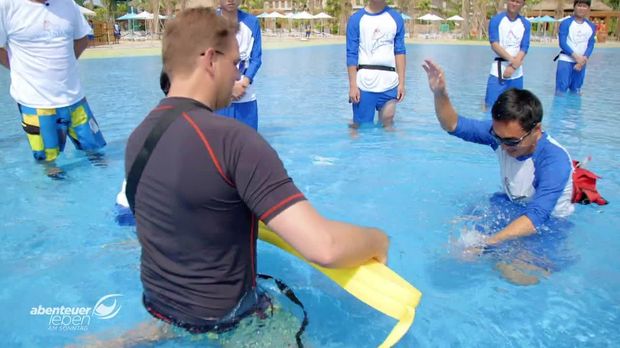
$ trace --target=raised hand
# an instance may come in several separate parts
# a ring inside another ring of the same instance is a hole
[[[428,77],[429,87],[434,94],[446,94],[446,89],[445,76],[443,71],[440,66],[430,60],[426,59],[423,61],[425,62],[422,66],[426,72]]]

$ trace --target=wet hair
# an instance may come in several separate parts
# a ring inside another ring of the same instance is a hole
[[[588,5],[588,7],[591,7],[591,0],[574,0],[573,7],[573,8],[577,6],[576,5],[581,3],[584,4]]]
[[[171,80],[177,73],[188,74],[194,69],[198,56],[210,47],[220,51],[226,51],[237,31],[238,25],[228,20],[223,16],[218,16],[214,9],[205,7],[189,8],[182,11],[166,25],[163,37],[162,51],[163,69]]]
[[[492,119],[498,121],[518,121],[523,130],[530,131],[538,124],[542,121],[543,113],[542,105],[539,99],[531,92],[527,90],[511,88],[507,90],[500,95],[492,108]]]

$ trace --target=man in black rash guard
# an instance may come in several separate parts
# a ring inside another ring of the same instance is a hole
[[[326,267],[352,267],[360,265],[373,258],[385,263],[389,242],[383,231],[325,219],[317,212],[293,183],[274,149],[254,130],[235,120],[216,116],[212,111],[229,105],[233,85],[239,76],[237,66],[239,55],[234,26],[209,8],[193,8],[181,12],[167,24],[163,40],[163,65],[170,79],[170,92],[132,133],[127,144],[125,166],[127,175],[147,137],[159,120],[171,113],[177,116],[157,143],[141,176],[135,198],[135,213],[138,237],[142,248],[141,269],[145,307],[154,317],[193,333],[219,331],[256,310],[260,305],[262,296],[256,285],[256,243],[260,219],[310,261]]]

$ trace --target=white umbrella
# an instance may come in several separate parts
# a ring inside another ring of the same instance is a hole
[[[265,12],[262,13],[256,16],[258,18],[269,18],[269,14]]]
[[[432,14],[429,13],[417,18],[418,20],[435,21],[439,21],[444,20],[443,18],[436,15]]]
[[[265,18],[275,18],[273,19],[280,18],[288,18],[287,16],[283,15],[276,11],[274,11],[266,16]]]
[[[305,11],[303,11],[301,12],[295,13],[292,17],[292,19],[307,20],[311,20],[315,18],[313,15]]]
[[[153,14],[148,12],[149,11],[144,11],[137,14],[136,19],[147,20],[152,19],[154,18]]]
[[[464,19],[464,18],[458,15],[453,15],[455,16],[452,16],[448,18],[447,19],[447,20],[452,21],[463,21]]]
[[[313,16],[314,19],[329,19],[333,18],[333,17],[323,12],[321,12]]]
[[[90,16],[95,16],[96,14],[95,12],[91,10],[78,5],[79,10],[83,15]]]

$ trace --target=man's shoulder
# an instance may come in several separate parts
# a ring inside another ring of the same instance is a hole
[[[535,164],[540,163],[542,164],[547,163],[563,163],[570,167],[570,156],[567,150],[554,138],[550,135],[545,132],[539,141],[537,154]]]

